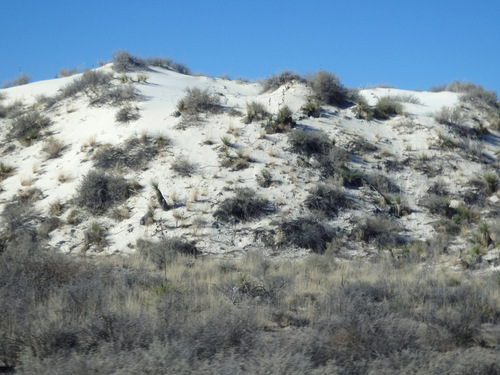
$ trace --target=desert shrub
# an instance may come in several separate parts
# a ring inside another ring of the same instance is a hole
[[[139,120],[140,116],[136,108],[131,107],[133,106],[126,105],[128,106],[123,107],[119,110],[118,111],[115,116],[115,120],[118,122],[125,123],[130,123],[128,122]]]
[[[357,169],[353,169],[349,168],[346,164],[341,164],[339,168],[336,173],[337,173],[337,177],[340,182],[343,186],[354,188],[363,186],[365,178],[365,174]]]
[[[296,73],[291,71],[285,71],[277,76],[273,75],[262,82],[262,88],[263,88],[262,92],[267,92],[276,90],[282,86],[289,83],[298,82],[304,83],[306,80]]]
[[[250,123],[254,121],[260,121],[265,119],[268,115],[268,113],[265,108],[263,104],[253,101],[251,103],[247,103],[247,121]]]
[[[194,114],[201,113],[217,113],[221,112],[222,108],[221,103],[221,99],[219,95],[215,93],[210,93],[208,89],[202,90],[196,87],[192,88],[187,88],[185,97],[180,100],[177,104],[178,110],[182,113]]]
[[[172,70],[179,73],[187,75],[192,74],[189,68],[185,63],[176,62],[171,59],[162,57],[150,57],[146,60],[148,65],[162,68]]]
[[[91,100],[90,104],[95,105],[100,105],[109,104],[114,106],[118,106],[124,103],[135,100],[137,97],[137,91],[135,87],[131,85],[125,85],[112,88],[108,88],[102,91],[101,93]]]
[[[326,71],[317,71],[311,79],[310,84],[318,99],[328,104],[333,105],[340,106],[344,105],[347,97],[348,91],[340,82],[338,77],[334,74]]]
[[[47,140],[42,148],[42,151],[46,153],[49,159],[50,158],[56,158],[60,156],[61,156],[61,152],[66,148],[65,144],[59,139],[52,137],[48,139]]]
[[[288,132],[296,124],[292,116],[292,112],[288,106],[283,106],[278,112],[276,116],[269,116],[265,129],[268,134],[281,133]]]
[[[45,218],[42,222],[38,228],[38,234],[43,238],[48,238],[49,234],[54,230],[58,228],[60,224],[60,220],[56,217],[51,217],[49,218]]]
[[[317,154],[317,166],[321,171],[325,178],[336,176],[338,174],[346,167],[345,163],[349,161],[349,153],[345,150],[341,148],[335,146],[331,146],[329,150],[326,154]]]
[[[271,172],[267,169],[262,169],[256,177],[258,185],[265,188],[271,186],[272,182],[272,177]]]
[[[93,70],[87,70],[80,77],[75,79],[70,83],[65,86],[62,90],[60,94],[62,98],[69,98],[74,96],[79,93],[85,93],[88,95],[95,95],[101,91],[104,88],[108,87],[111,81],[111,76],[107,73],[101,71]]]
[[[31,75],[26,73],[24,73],[19,75],[16,79],[9,81],[7,81],[2,84],[2,88],[6,88],[28,84],[32,79]]]
[[[490,173],[487,173],[483,176],[486,183],[488,187],[488,189],[492,194],[496,192],[498,190],[499,182],[499,178],[497,174],[493,172],[488,172]]]
[[[309,249],[316,253],[323,253],[327,248],[329,242],[331,242],[335,235],[334,229],[327,225],[311,217],[303,217],[292,220],[284,221],[279,225],[279,232],[281,236],[278,245],[283,246],[287,246],[292,245],[301,248]]]
[[[221,162],[221,166],[228,168],[234,171],[242,170],[248,167],[249,163],[253,161],[251,157],[243,150],[238,150],[232,155],[229,149],[229,146],[226,146],[223,151],[220,155],[222,159]]]
[[[70,69],[65,67],[60,69],[58,75],[60,77],[69,77],[71,76],[79,73],[79,69],[78,68]]]
[[[429,194],[423,198],[419,201],[419,205],[427,209],[430,213],[450,218],[456,213],[456,209],[450,207],[451,200],[449,196],[445,195]]]
[[[326,216],[332,218],[336,216],[339,210],[350,207],[352,204],[351,200],[347,197],[344,191],[337,186],[325,184],[319,184],[312,190],[304,202],[306,207],[312,210],[320,212]]]
[[[85,231],[84,236],[84,249],[86,250],[90,248],[90,246],[95,245],[99,251],[102,251],[107,244],[106,235],[106,228],[96,221],[91,223],[89,228]]]
[[[358,118],[366,119],[368,120],[372,118],[373,116],[373,111],[367,100],[364,96],[360,95],[358,95],[355,100],[356,106],[355,105],[354,110],[356,113]]]
[[[99,148],[95,153],[93,157],[94,167],[102,169],[121,168],[129,168],[135,170],[145,168],[148,162],[155,158],[159,153],[161,149],[168,145],[168,140],[162,140],[147,137],[144,139],[132,138],[128,140],[123,144],[114,146],[108,145]]]
[[[361,240],[367,243],[372,243],[380,248],[384,248],[398,246],[404,244],[405,240],[400,233],[403,229],[395,220],[381,216],[368,216],[370,217],[363,218],[356,228],[354,232],[355,237],[357,240]]]
[[[186,177],[190,176],[195,172],[196,168],[195,164],[194,164],[185,157],[178,157],[171,163],[171,167],[175,172],[184,177]]]
[[[182,254],[192,256],[197,256],[202,253],[191,243],[185,241],[179,237],[171,237],[173,238],[163,237],[160,241],[154,242],[141,239],[137,241],[137,247],[139,252],[144,258],[148,259],[160,269],[165,269],[166,266],[171,263],[177,258],[178,254]]]
[[[411,94],[405,94],[407,95],[400,94],[402,95],[391,95],[391,98],[397,102],[415,104],[420,105],[421,103],[421,101],[416,96]]]
[[[124,201],[131,195],[133,191],[130,184],[121,176],[110,174],[98,169],[93,169],[84,176],[78,188],[76,199],[77,204],[85,208],[93,214],[98,215],[102,214],[115,205]]]
[[[315,118],[319,118],[321,115],[321,101],[315,98],[307,98],[307,101],[300,109],[306,116]]]
[[[400,186],[390,178],[382,174],[378,173],[374,173],[366,177],[365,181],[373,188],[382,194],[398,193],[402,192]]]
[[[19,139],[23,144],[28,145],[33,141],[41,137],[43,130],[51,124],[51,120],[47,117],[43,115],[38,111],[32,110],[26,114],[19,117],[15,118],[12,122],[11,128],[9,132],[9,137]]]
[[[482,102],[486,104],[494,107],[498,107],[498,97],[495,91],[485,89],[483,86],[476,84],[472,82],[466,82],[454,81],[449,84],[431,88],[431,91],[448,91],[452,92],[461,93],[460,100],[465,101],[478,102]]]
[[[269,213],[274,211],[274,207],[267,199],[259,197],[255,192],[255,191],[249,188],[237,188],[233,197],[226,199],[218,205],[218,209],[214,212],[213,216],[218,220],[225,222],[229,222],[234,219],[240,221],[248,221]]]
[[[441,124],[448,125],[461,125],[463,121],[464,116],[460,108],[455,107],[455,108],[446,107],[442,107],[434,116],[435,121]]]
[[[288,135],[288,141],[291,146],[293,152],[309,156],[317,154],[327,154],[332,146],[332,142],[328,138],[327,134],[322,131],[306,131],[302,129],[293,129]]]
[[[12,166],[3,162],[0,162],[0,181],[6,178],[14,173],[15,168]]]
[[[404,109],[403,105],[392,97],[388,96],[384,96],[379,98],[373,110],[373,116],[378,119],[386,119],[392,116],[399,115],[404,115]]]
[[[28,201],[17,200],[13,202],[5,204],[4,208],[1,214],[2,222],[2,238],[8,241],[14,241],[26,237],[33,239],[35,239],[37,234],[35,227],[37,221],[38,215],[37,211],[33,207],[32,203]]]
[[[137,70],[143,70],[147,68],[147,64],[146,60],[132,55],[128,51],[120,50],[113,53],[113,69],[117,72],[121,73],[122,72],[127,72]]]

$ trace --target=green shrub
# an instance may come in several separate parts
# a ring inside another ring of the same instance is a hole
[[[78,205],[85,208],[93,214],[100,215],[104,213],[110,208],[117,204],[122,202],[132,195],[134,191],[131,185],[123,177],[106,173],[101,170],[95,169],[88,172],[83,178],[78,188],[77,192],[76,201]]]
[[[31,144],[32,141],[36,140],[42,136],[41,132],[51,124],[51,120],[37,111],[33,110],[26,114],[16,118],[12,121],[12,125],[9,134],[10,138],[15,138],[20,140],[22,144],[27,145]]]
[[[375,107],[373,111],[373,116],[378,119],[386,119],[392,116],[399,115],[404,115],[404,109],[403,105],[392,97],[388,96],[384,96],[379,98]]]
[[[277,76],[273,75],[262,82],[263,92],[275,91],[283,85],[295,82],[299,82],[303,83],[307,81],[297,73],[290,71],[285,71]]]
[[[262,169],[258,175],[256,176],[257,182],[259,185],[260,186],[266,188],[272,185],[272,179],[271,172],[267,169]]]
[[[326,71],[319,71],[311,78],[310,84],[318,99],[330,105],[343,106],[347,100],[348,91],[340,82],[338,77],[334,74]]]
[[[266,126],[265,124],[265,129],[268,134],[282,133],[290,131],[291,128],[295,126],[295,122],[292,116],[292,112],[288,106],[285,106],[280,109],[275,117],[268,116],[268,120]]]
[[[233,220],[244,221],[249,221],[274,211],[274,207],[267,199],[259,197],[255,192],[255,191],[249,188],[236,188],[234,197],[228,198],[220,203],[218,208],[213,215],[217,220],[224,222],[229,222]]]
[[[186,91],[186,96],[180,100],[177,104],[177,109],[182,113],[194,114],[201,113],[218,113],[222,111],[221,99],[219,95],[214,93],[210,94],[209,90],[207,89],[202,90],[196,87],[192,88],[188,88]]]
[[[498,190],[499,182],[499,178],[497,174],[493,172],[489,172],[491,173],[487,173],[484,175],[484,179],[487,184],[490,193],[494,193]]]

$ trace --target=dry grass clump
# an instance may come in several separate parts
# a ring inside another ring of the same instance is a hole
[[[327,104],[339,106],[343,106],[347,99],[348,95],[348,91],[335,74],[325,71],[318,71],[312,77],[309,82],[318,99],[323,102]]]
[[[145,59],[135,56],[131,55],[128,51],[124,50],[119,50],[113,53],[113,66],[112,66],[115,71],[120,73],[138,70],[145,70],[147,67],[147,63]]]
[[[56,158],[60,157],[62,152],[65,148],[66,146],[62,140],[52,137],[48,139],[45,142],[44,146],[42,147],[42,151],[46,153],[48,158]]]
[[[140,115],[137,109],[129,105],[127,105],[118,110],[118,111],[115,116],[115,120],[118,122],[123,123],[129,123],[129,122],[138,120],[140,117]]]
[[[2,88],[7,88],[16,86],[25,85],[31,82],[32,78],[30,74],[25,73],[21,73],[16,79],[8,81],[3,82],[2,84]]]
[[[261,121],[267,118],[269,114],[268,113],[264,105],[258,102],[253,101],[249,103],[247,103],[247,113],[245,121],[245,123],[250,123],[254,121]]]
[[[194,163],[187,159],[189,158],[184,157],[180,156],[182,157],[178,157],[173,161],[171,163],[171,168],[177,173],[181,176],[186,177],[188,177],[192,175],[196,171],[196,167]]]
[[[12,122],[11,128],[9,132],[9,137],[12,138],[18,139],[23,145],[28,146],[34,141],[38,139],[42,136],[42,132],[51,124],[51,120],[47,117],[36,110],[32,110],[24,115],[15,118]]]
[[[322,253],[327,249],[328,243],[332,241],[336,233],[336,231],[330,226],[312,217],[301,217],[296,219],[283,221],[279,226],[278,231],[278,237],[275,244],[279,247],[288,246],[295,246],[301,248],[309,249],[315,253]]]
[[[12,166],[8,164],[1,162],[0,163],[0,181],[10,176],[14,173],[15,168]]]
[[[393,97],[389,96],[385,96],[379,98],[373,110],[373,116],[378,119],[384,120],[396,115],[404,115],[404,106],[398,101]]]
[[[340,210],[351,207],[353,203],[346,195],[342,188],[336,186],[330,182],[329,184],[319,184],[309,194],[304,203],[307,208],[314,211],[319,212],[327,217],[331,218],[335,217]]]
[[[398,222],[391,218],[380,216],[371,216],[363,218],[361,220],[358,224],[354,232],[355,239],[374,244],[380,248],[399,246],[406,242],[404,238],[401,234],[403,227]]]
[[[332,144],[327,135],[322,131],[306,131],[302,129],[295,129],[288,134],[288,141],[292,148],[292,151],[301,154],[309,156],[316,154],[327,154]]]

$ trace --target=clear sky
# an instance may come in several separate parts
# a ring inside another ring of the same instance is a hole
[[[140,56],[162,56],[186,63],[192,71],[215,76],[226,74],[233,78],[262,79],[287,69],[304,74],[322,69],[334,72],[347,87],[361,87],[385,83],[404,89],[424,89],[455,80],[472,81],[500,93],[500,0],[411,0],[379,0],[375,1],[335,0],[284,1],[262,0],[243,1],[187,0],[112,1],[108,0],[0,0],[0,83],[15,78],[20,72],[32,74],[34,80],[53,79],[61,68],[96,68],[99,61],[111,60],[114,50],[123,49]]]

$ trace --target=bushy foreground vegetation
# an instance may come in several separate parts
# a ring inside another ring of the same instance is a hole
[[[14,369],[20,374],[70,373],[75,374],[197,373],[268,374],[381,374],[497,374],[500,370],[500,306],[498,274],[475,276],[429,268],[421,269],[409,261],[382,258],[371,263],[338,263],[331,253],[311,256],[300,261],[271,261],[259,253],[250,253],[238,261],[194,257],[196,250],[178,239],[138,244],[141,251],[130,257],[90,259],[77,258],[42,249],[35,243],[27,239],[5,249],[0,255],[0,365],[3,370]],[[170,255],[176,248],[180,249],[176,257]]]

